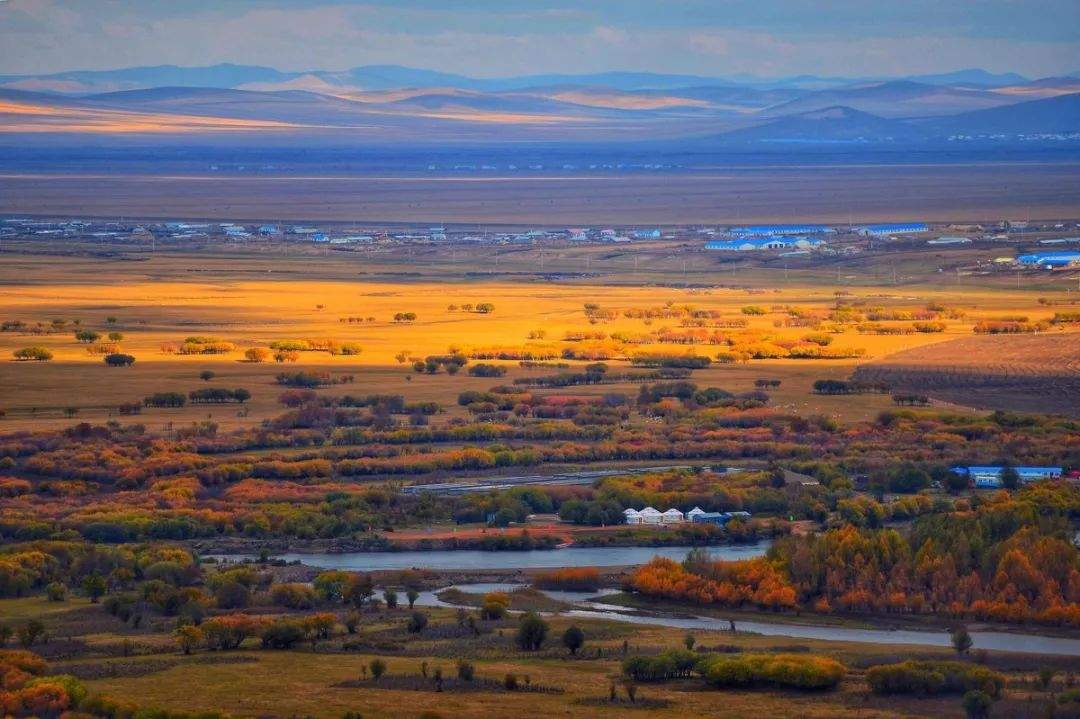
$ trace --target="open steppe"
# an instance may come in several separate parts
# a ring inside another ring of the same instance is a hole
[[[889,395],[823,396],[810,392],[815,379],[846,379],[858,365],[913,350],[924,364],[942,346],[969,366],[1003,361],[995,348],[1033,342],[1054,349],[1036,363],[1050,373],[1075,372],[1076,337],[1054,326],[1039,338],[970,337],[977,320],[1020,314],[1035,322],[1049,319],[1073,298],[1065,282],[1028,278],[1019,291],[1008,277],[953,277],[931,269],[960,257],[931,252],[899,254],[869,272],[866,258],[788,269],[740,265],[729,269],[716,258],[657,245],[629,252],[620,249],[504,250],[495,267],[489,249],[374,250],[366,253],[252,249],[119,253],[108,257],[9,253],[0,264],[0,319],[33,325],[65,318],[66,330],[43,334],[0,332],[0,378],[5,430],[66,425],[72,407],[80,420],[99,421],[115,415],[116,407],[156,392],[186,392],[206,386],[247,388],[254,395],[247,405],[144,410],[140,420],[152,427],[210,419],[226,427],[255,425],[278,412],[276,374],[285,370],[315,370],[353,376],[353,382],[325,389],[330,394],[400,391],[410,401],[439,401],[454,417],[457,393],[552,371],[548,368],[522,368],[517,361],[494,361],[509,369],[504,379],[417,374],[401,359],[446,353],[448,348],[546,346],[558,352],[581,343],[563,341],[567,332],[646,335],[663,327],[679,329],[679,320],[626,317],[626,310],[688,304],[747,327],[723,332],[795,341],[815,331],[803,326],[785,326],[792,308],[826,316],[838,301],[899,311],[919,311],[932,302],[960,312],[940,333],[864,334],[850,327],[832,335],[831,350],[864,350],[864,357],[837,359],[757,359],[711,366],[694,374],[699,384],[746,392],[762,377],[782,380],[772,395],[772,405],[802,413],[824,413],[847,420],[865,419],[892,405]],[[243,350],[289,339],[330,339],[362,345],[361,355],[332,356],[324,352],[303,352],[296,364],[245,362]],[[73,337],[75,319],[81,328],[123,334],[120,350],[137,358],[132,368],[110,368]],[[162,346],[194,335],[211,336],[235,344],[235,351],[212,355],[163,354]],[[622,347],[628,352],[696,353],[715,358],[725,347],[712,344],[635,344]],[[12,361],[12,351],[30,345],[46,346],[55,356],[47,363]],[[636,385],[576,387],[575,393],[635,392]],[[486,302],[496,307],[490,314],[449,310],[448,305]],[[595,323],[585,316],[585,304],[595,304],[615,315]],[[963,405],[965,392],[944,393],[940,397]],[[415,322],[393,321],[398,312],[416,312]],[[204,369],[216,373],[210,384],[198,379]],[[901,383],[906,390],[923,389],[917,381]],[[1073,364],[1055,369],[1051,356]],[[1068,410],[1068,394],[1055,407]],[[896,286],[889,268],[899,267]],[[748,306],[764,314],[744,314]]]

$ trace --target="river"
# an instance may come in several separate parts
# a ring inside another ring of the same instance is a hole
[[[298,561],[317,568],[359,571],[392,570],[419,568],[451,570],[526,569],[593,566],[598,567],[637,565],[646,563],[656,555],[681,561],[692,547],[686,546],[662,547],[636,547],[572,547],[548,550],[483,551],[477,550],[456,550],[377,552],[319,553],[285,553],[273,557],[287,562]],[[729,560],[749,559],[763,555],[770,545],[768,540],[751,544],[716,546],[707,548],[714,558]],[[256,559],[255,554],[218,555],[214,558],[233,560]]]
[[[935,647],[951,647],[951,637],[945,630],[869,629],[849,627],[746,620],[740,615],[732,614],[738,631],[771,636],[890,645],[909,645]],[[678,616],[662,613],[643,613],[618,605],[603,603],[605,595],[617,594],[619,590],[602,590],[598,592],[580,592],[541,590],[545,595],[574,606],[561,615],[691,630],[727,631],[730,626],[730,619],[687,615]],[[1009,652],[1080,656],[1080,639],[1009,632],[973,630],[971,634],[974,648]],[[467,593],[481,594],[492,591],[512,591],[526,585],[502,583],[459,584],[452,587]],[[422,592],[417,605],[449,607],[456,606],[438,598],[435,592]]]
[[[426,568],[441,570],[528,569],[567,567],[641,565],[656,555],[681,561],[691,547],[573,547],[551,550],[509,551],[483,551],[461,550],[333,553],[289,553],[277,555],[276,559],[301,562],[318,568],[363,571]],[[947,647],[952,644],[946,631],[876,629],[747,620],[733,614],[738,630],[772,636],[879,644]],[[567,592],[547,591],[548,596],[573,606],[564,615],[691,630],[727,630],[730,626],[727,618],[635,612],[622,606],[602,603],[603,592]],[[1080,656],[1080,639],[1007,632],[975,630],[971,632],[975,648],[1026,653]],[[710,554],[719,559],[747,559],[763,555],[771,543],[760,542],[755,544],[709,547]],[[465,584],[455,587],[466,592],[511,591],[523,585],[507,584]],[[454,606],[438,599],[433,592],[422,592],[417,604],[425,606]],[[256,559],[255,555],[210,555],[229,560]]]

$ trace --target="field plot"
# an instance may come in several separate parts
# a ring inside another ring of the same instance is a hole
[[[876,382],[884,382],[895,389],[922,393],[938,399],[978,408],[1057,413],[1080,417],[1080,333],[1021,336],[1002,335],[969,337],[907,350],[859,367],[854,374],[855,379]]]

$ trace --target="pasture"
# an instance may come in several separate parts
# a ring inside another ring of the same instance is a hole
[[[457,349],[542,347],[554,356],[544,361],[581,368],[588,360],[560,358],[564,350],[599,344],[588,337],[632,337],[631,343],[599,342],[619,346],[603,358],[615,369],[625,367],[631,353],[697,354],[715,358],[727,347],[677,336],[694,322],[666,310],[689,306],[709,317],[688,328],[741,337],[741,341],[797,342],[819,330],[793,319],[801,314],[828,328],[829,351],[863,355],[830,359],[765,358],[717,363],[694,374],[696,383],[737,391],[752,390],[759,378],[781,380],[771,392],[773,406],[805,414],[823,413],[844,420],[863,420],[892,405],[887,393],[839,397],[812,394],[814,380],[847,378],[857,367],[904,351],[931,358],[937,346],[965,348],[977,321],[1008,315],[1044,322],[1073,300],[1059,288],[1016,289],[972,278],[945,283],[931,269],[934,257],[907,267],[902,285],[835,284],[831,269],[717,268],[713,259],[690,256],[692,284],[663,283],[664,272],[632,271],[624,257],[603,259],[596,247],[584,252],[603,268],[600,274],[551,282],[534,274],[510,272],[485,277],[477,249],[410,262],[413,252],[269,254],[264,248],[110,256],[11,254],[0,267],[0,321],[24,323],[0,334],[1,428],[8,430],[65,426],[73,420],[98,421],[117,417],[117,408],[157,392],[187,392],[206,387],[247,388],[253,396],[246,404],[143,409],[138,419],[155,430],[209,419],[223,427],[254,426],[278,412],[278,372],[317,371],[352,380],[326,389],[327,394],[402,393],[409,402],[436,401],[454,418],[458,393],[554,372],[550,367],[525,368],[515,360],[491,360],[509,371],[503,379],[413,372],[412,360]],[[939,331],[884,334],[830,322],[830,314],[841,304],[901,317],[935,304],[954,314]],[[244,351],[298,338],[360,344],[360,355],[301,352],[294,362],[246,362]],[[1048,372],[1075,372],[1075,336],[1054,325],[1038,341],[1061,350],[1040,365]],[[98,333],[113,349],[136,357],[134,367],[109,367],[73,334],[80,328]],[[234,347],[220,354],[177,354],[162,350],[192,336],[216,338]],[[970,369],[993,356],[999,367],[1010,361],[992,348],[1017,339],[986,335],[975,352],[960,351]],[[54,354],[50,362],[13,361],[12,352],[26,346],[43,346]],[[632,392],[637,388],[627,382],[574,388],[577,393]],[[581,267],[582,257],[550,257],[547,261]],[[522,251],[510,251],[503,263],[527,264]],[[462,306],[494,304],[493,312],[463,311]],[[675,341],[658,340],[657,331],[673,330]],[[962,403],[962,393],[943,393],[941,399]],[[415,320],[394,321],[398,313],[415,313]],[[106,341],[112,331],[123,335],[119,343]],[[204,370],[215,374],[209,382],[199,378]],[[600,309],[589,317],[586,304]]]

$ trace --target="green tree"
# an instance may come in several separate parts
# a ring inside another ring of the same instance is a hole
[[[469,682],[473,681],[475,674],[475,667],[472,663],[462,659],[457,661],[457,677],[463,681]]]
[[[585,634],[578,626],[571,626],[563,633],[562,640],[563,645],[570,651],[571,655],[576,655],[578,651],[582,648],[585,642]]]
[[[409,633],[420,633],[427,625],[429,620],[426,614],[415,610],[411,615],[407,625],[407,629]]]
[[[398,596],[396,591],[391,588],[386,588],[383,593],[383,599],[388,609],[393,609],[397,607],[398,603]]]
[[[408,588],[406,592],[406,596],[410,610],[412,609],[416,601],[419,597],[419,593],[416,589]]]
[[[385,661],[379,658],[374,658],[369,664],[370,670],[373,678],[377,681],[384,675],[387,669],[387,665]]]
[[[1004,487],[1011,490],[1017,489],[1020,483],[1020,476],[1016,469],[1010,464],[1005,464],[1002,468],[1000,474],[1002,485]]]
[[[95,572],[89,575],[83,580],[82,587],[83,591],[90,599],[92,603],[97,603],[107,590],[107,585],[105,579],[99,574]]]
[[[323,600],[330,602],[339,602],[343,600],[350,585],[351,574],[340,570],[330,570],[318,574],[313,581],[313,585],[316,591]]]
[[[973,645],[973,641],[966,627],[961,624],[950,631],[952,646],[958,654],[966,654]]]
[[[74,334],[77,341],[83,343],[92,343],[98,341],[101,337],[101,335],[95,331],[83,329],[84,330],[77,330]]]
[[[521,617],[516,637],[517,645],[525,651],[534,651],[540,648],[546,637],[549,626],[536,612],[529,612]]]
[[[67,596],[67,588],[62,582],[53,582],[46,586],[46,595],[50,602],[61,602],[66,600]]]
[[[19,642],[23,647],[28,649],[46,636],[46,628],[40,620],[32,619],[25,624],[19,627],[17,631],[17,637]]]
[[[989,715],[993,700],[987,693],[979,690],[971,690],[964,694],[962,701],[962,705],[968,719],[986,719]]]

